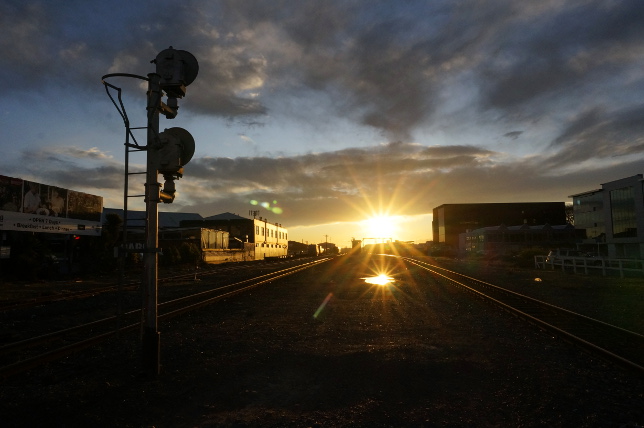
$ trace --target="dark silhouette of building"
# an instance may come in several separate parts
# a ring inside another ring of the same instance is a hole
[[[433,219],[432,226],[434,243],[439,243],[456,250],[459,249],[459,234],[476,229],[504,224],[509,225],[541,225],[545,224],[556,225],[566,225],[565,202],[526,202],[524,203],[483,203],[461,204],[444,204],[433,209]]]
[[[574,248],[577,242],[583,238],[585,231],[577,229],[572,224],[558,225],[530,225],[524,224],[517,226],[507,226],[503,224],[496,226],[490,226],[472,230],[468,232],[460,234],[459,251],[463,254],[506,255],[527,248],[542,248],[546,249],[563,248]]]
[[[585,238],[582,243],[583,250],[592,251],[613,258],[623,258],[642,259],[644,255],[644,177],[641,173],[636,175],[601,184],[601,188],[569,196],[573,201],[575,227],[585,229],[586,233]]]

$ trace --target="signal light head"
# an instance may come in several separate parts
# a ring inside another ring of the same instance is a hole
[[[181,98],[185,96],[186,92],[186,87],[194,81],[198,73],[199,67],[198,62],[192,54],[183,50],[176,50],[171,47],[160,52],[153,62],[156,63],[156,73],[161,76],[160,85],[161,89],[165,91],[168,97]]]
[[[191,134],[185,129],[178,127],[174,127],[165,130],[159,134],[159,140],[160,146],[158,152],[159,157],[158,170],[160,174],[182,174],[182,167],[190,161],[195,151],[195,141]]]

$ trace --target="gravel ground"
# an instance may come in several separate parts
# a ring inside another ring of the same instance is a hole
[[[335,427],[464,426],[503,427],[553,426],[558,427],[644,427],[644,381],[501,311],[491,305],[429,277],[415,269],[407,270],[392,258],[375,258],[370,261],[346,256],[205,308],[160,326],[162,373],[156,380],[139,375],[140,346],[136,337],[121,339],[0,384],[0,412],[3,426],[235,427],[254,426]],[[384,268],[396,279],[391,287],[368,286],[363,279]],[[489,275],[510,275],[525,288],[534,272],[499,269]],[[617,291],[641,298],[644,289],[641,282]],[[554,282],[540,287],[558,292]],[[590,293],[594,303],[600,294]]]

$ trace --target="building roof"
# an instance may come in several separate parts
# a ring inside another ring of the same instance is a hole
[[[540,202],[494,202],[472,203],[449,203],[443,204],[434,208],[434,209],[438,209],[442,207],[467,207],[490,206],[525,206],[534,205],[534,206],[546,204],[565,204],[565,202],[559,201],[544,201]]]
[[[591,190],[576,194],[571,195],[567,196],[570,198],[578,197],[582,196],[595,194],[603,191],[603,189],[593,189],[595,190]]]
[[[247,217],[243,217],[229,212],[225,212],[204,218],[204,220],[249,220]]]
[[[571,197],[578,197],[592,194],[596,193],[601,192],[606,188],[614,186],[620,186],[635,181],[644,181],[644,177],[643,174],[638,174],[636,175],[604,183],[601,183],[602,188],[579,193],[568,196]]]
[[[176,228],[180,227],[182,221],[187,220],[203,220],[203,218],[200,214],[196,213],[170,212],[158,212],[158,218],[159,228]],[[128,210],[128,222],[129,226],[135,226],[144,227],[145,225],[146,211],[136,211]],[[109,214],[116,214],[123,218],[123,209],[104,208],[102,213],[101,222],[105,223],[106,216]]]
[[[505,230],[509,231],[526,230],[538,231],[539,230],[557,230],[574,229],[574,226],[570,224],[560,225],[551,225],[547,224],[539,225],[530,225],[526,224],[511,226],[507,226],[501,223],[501,225],[485,227],[472,230],[467,233],[479,233],[489,231]]]

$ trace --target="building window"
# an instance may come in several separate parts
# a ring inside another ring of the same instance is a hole
[[[586,239],[591,239],[596,238],[605,234],[605,227],[603,207],[603,192],[594,192],[575,197],[574,200],[575,204],[574,209],[574,224],[576,228],[586,230]]]
[[[613,238],[633,237],[637,237],[637,223],[635,203],[635,194],[633,186],[627,187],[610,191],[611,217],[613,228]]]

